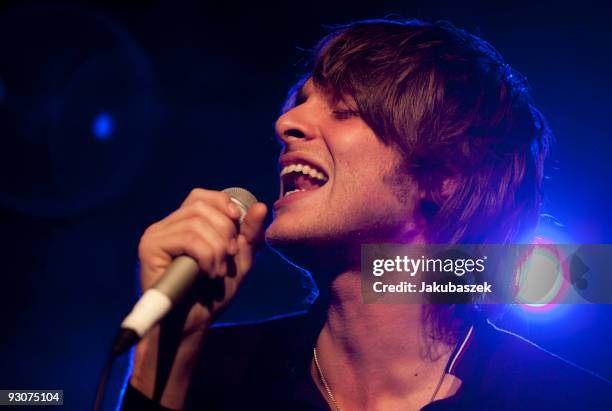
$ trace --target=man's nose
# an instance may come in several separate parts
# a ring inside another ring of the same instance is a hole
[[[293,142],[316,138],[316,126],[314,125],[312,113],[309,113],[304,104],[291,109],[280,116],[275,123],[275,129],[277,138],[279,139],[281,144],[286,145],[290,144]]]

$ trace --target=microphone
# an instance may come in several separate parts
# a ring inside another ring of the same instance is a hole
[[[164,318],[182,299],[196,282],[200,275],[200,270],[196,260],[189,256],[183,255],[175,258],[162,276],[151,288],[144,292],[129,314],[123,320],[119,333],[116,338],[112,348],[113,355],[118,355],[126,351],[140,340],[150,329]],[[248,190],[237,187],[232,187],[224,190],[240,210],[239,224],[241,225],[248,209],[258,201]]]

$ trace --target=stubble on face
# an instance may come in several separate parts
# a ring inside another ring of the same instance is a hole
[[[422,232],[422,219],[420,215],[418,190],[415,181],[407,172],[404,163],[388,164],[379,176],[378,180],[381,184],[377,191],[385,196],[368,196],[366,187],[354,196],[360,196],[344,204],[330,205],[330,209],[321,209],[309,216],[318,223],[311,226],[296,221],[294,236],[289,235],[279,236],[279,232],[274,233],[276,238],[268,239],[269,244],[291,262],[309,271],[333,271],[359,269],[361,245],[365,243],[380,242],[414,242]],[[326,214],[334,214],[334,219]]]

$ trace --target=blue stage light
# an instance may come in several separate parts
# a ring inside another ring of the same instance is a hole
[[[529,251],[519,263],[515,278],[516,300],[520,303],[530,307],[535,311],[539,311],[552,304],[561,302],[567,291],[568,286],[567,277],[568,279],[567,269],[559,250],[555,244],[538,242],[530,247]]]
[[[529,242],[533,244],[529,252],[519,263],[519,268],[515,274],[516,300],[522,312],[530,317],[534,314],[544,320],[551,320],[567,314],[571,307],[567,300],[570,286],[568,282],[569,277],[567,263],[556,245],[571,244],[572,240],[561,224],[555,219],[547,215],[543,215],[540,224],[536,230],[535,238]],[[534,300],[534,295],[538,295],[538,304]]]
[[[114,129],[114,121],[112,117],[107,113],[101,113],[97,116],[96,116],[92,124],[92,132],[97,139],[101,140],[105,140],[111,137],[113,133]]]

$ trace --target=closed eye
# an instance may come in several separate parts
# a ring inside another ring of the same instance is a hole
[[[360,117],[360,113],[358,111],[354,110],[334,110],[333,113],[334,118],[338,120],[346,120],[355,117]]]

